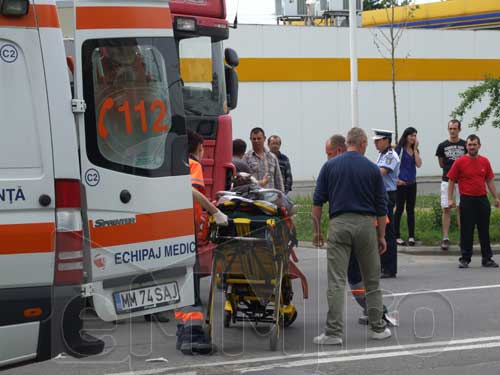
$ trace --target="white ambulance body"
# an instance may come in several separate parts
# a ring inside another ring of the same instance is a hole
[[[108,321],[143,314],[145,309],[152,313],[194,303],[193,271],[195,248],[192,200],[187,155],[183,103],[170,12],[166,0],[139,1],[126,3],[115,1],[102,2],[79,0],[75,9],[74,58],[74,95],[76,100],[86,103],[86,111],[77,115],[82,183],[85,189],[84,223],[88,231],[90,264],[88,292],[93,296],[95,310],[101,318]]]
[[[72,96],[61,29],[54,0],[0,0],[0,106],[2,135],[0,139],[0,367],[26,361],[47,359],[62,351],[80,355],[96,353],[102,349],[102,341],[89,341],[80,332],[82,325],[79,314],[83,305],[83,296],[92,296],[97,315],[104,320],[110,321],[163,311],[194,303],[193,276],[195,248],[191,190],[187,158],[182,96],[168,1],[79,1],[74,9],[75,19],[73,62],[74,68],[74,92]]]

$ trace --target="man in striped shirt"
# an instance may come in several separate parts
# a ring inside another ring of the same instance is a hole
[[[258,181],[260,186],[267,188],[273,188],[281,191],[285,191],[282,177],[278,161],[275,155],[264,148],[266,138],[263,128],[257,127],[251,130],[250,135],[250,139],[252,143],[252,149],[246,153],[244,159],[251,171],[251,173]]]

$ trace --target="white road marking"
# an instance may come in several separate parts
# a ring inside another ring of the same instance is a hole
[[[335,358],[322,358],[305,360],[257,367],[251,368],[244,368],[238,370],[242,373],[246,373],[258,371],[266,371],[275,368],[286,368],[312,366],[316,366],[321,364],[356,361],[362,360],[386,358],[428,354],[436,353],[436,348],[430,348],[428,349],[424,349],[409,351],[404,350],[392,352],[385,352],[372,354],[352,356],[344,356]],[[487,349],[500,347],[500,342],[493,342],[489,343],[453,346],[441,348],[443,353],[444,352]]]
[[[111,374],[106,374],[109,375],[119,375],[123,374],[130,375],[152,375],[164,373],[170,375],[195,375],[199,374],[195,371],[181,372],[170,372],[173,371],[169,368],[159,368],[155,369],[142,370],[127,372]]]
[[[151,375],[191,369],[194,367],[201,368],[224,366],[248,365],[253,363],[258,364],[263,362],[284,361],[289,361],[293,359],[303,359],[292,363],[304,362],[304,358],[312,358],[305,361],[313,361],[313,363],[318,363],[323,360],[348,361],[352,358],[357,358],[353,360],[368,359],[370,357],[362,358],[368,356],[376,356],[372,358],[382,358],[389,353],[389,356],[401,355],[422,354],[443,351],[460,350],[454,348],[476,346],[493,344],[493,347],[500,346],[500,336],[491,336],[489,337],[483,337],[444,341],[431,342],[403,345],[379,346],[365,348],[346,350],[325,351],[277,356],[260,357],[241,360],[202,363],[175,367],[171,367],[107,374],[108,375]],[[278,367],[283,365],[278,363],[266,366]],[[380,352],[383,352],[378,354],[365,354]],[[247,366],[245,371],[251,371]],[[472,348],[463,350],[472,350]],[[423,350],[424,352],[418,353]]]
[[[489,289],[500,288],[500,284],[495,285],[490,285],[478,286],[466,287],[456,288],[444,289],[428,290],[424,290],[412,292],[398,293],[388,294],[384,294],[383,297],[396,297],[414,295],[427,294],[440,293],[444,293],[460,291],[478,290],[485,289]]]
[[[440,350],[444,352],[459,350],[471,350],[492,347],[500,347],[500,336],[493,336],[458,340],[430,342],[426,343],[404,345],[382,346],[359,349],[316,352],[277,356],[260,357],[242,360],[213,362],[196,364],[195,366],[199,368],[206,368],[222,366],[229,366],[246,365],[254,363],[285,361],[298,358],[303,360],[283,364],[279,363],[251,368],[248,367],[238,370],[244,372],[248,372],[277,367],[295,367],[306,366],[310,363],[315,364],[380,358],[424,354],[436,352]],[[420,291],[399,293],[385,294],[384,297],[394,297],[463,291],[500,288],[500,284],[490,285]],[[155,375],[175,371],[192,369],[193,365],[185,365],[186,366],[169,367],[109,374],[107,375]],[[177,374],[182,375],[196,375],[196,372],[186,372]],[[489,341],[496,341],[498,342],[484,343]],[[375,353],[379,351],[385,351],[382,353]],[[305,359],[310,357],[314,357],[314,359]],[[361,354],[364,353],[373,353],[377,354]],[[308,363],[303,365],[300,363]]]

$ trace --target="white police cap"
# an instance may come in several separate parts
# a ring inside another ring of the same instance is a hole
[[[394,132],[389,130],[377,129],[372,129],[372,130],[374,133],[373,140],[377,140],[387,138],[393,138]]]

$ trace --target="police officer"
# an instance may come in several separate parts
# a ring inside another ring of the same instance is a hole
[[[373,129],[374,133],[373,139],[375,143],[376,148],[379,152],[376,163],[379,168],[382,175],[388,198],[388,213],[389,223],[386,227],[386,235],[387,249],[386,253],[381,256],[382,278],[395,278],[397,273],[397,247],[393,215],[396,198],[397,184],[399,174],[400,162],[399,156],[393,150],[391,145],[393,132],[387,130]]]

